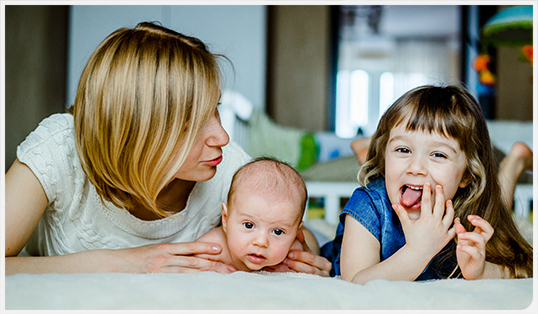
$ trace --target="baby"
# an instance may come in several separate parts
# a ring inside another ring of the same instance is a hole
[[[242,271],[254,271],[269,267],[265,270],[278,271],[278,267],[273,267],[283,262],[290,250],[303,250],[303,246],[296,238],[303,223],[302,219],[306,204],[307,196],[306,186],[297,171],[288,165],[270,158],[260,158],[249,163],[240,168],[233,177],[226,204],[222,203],[222,226],[212,229],[197,240],[199,242],[217,243],[223,248],[216,260],[231,265]],[[215,255],[210,257],[215,260]]]

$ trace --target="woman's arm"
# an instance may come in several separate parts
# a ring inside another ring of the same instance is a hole
[[[341,273],[342,279],[356,283],[364,284],[369,281],[375,279],[398,280],[406,280],[411,281],[416,279],[427,265],[431,257],[421,255],[414,252],[404,245],[404,246],[388,259],[380,262],[380,243],[365,227],[350,215],[346,215],[345,222],[345,227],[341,251]]]
[[[102,249],[58,256],[44,257],[17,257],[26,244],[40,219],[48,203],[46,195],[39,181],[27,166],[16,160],[5,176],[6,212],[6,238],[5,247],[6,275],[18,273],[65,273],[88,272],[128,272],[133,273],[156,272],[192,272],[204,270],[213,270],[226,273],[233,271],[227,265],[201,258],[194,257],[195,254],[218,254],[221,250],[220,246],[210,243],[183,243],[155,244],[133,248],[114,250]]]
[[[297,238],[304,248],[304,251],[298,250],[293,250],[292,249],[283,263],[291,269],[298,272],[302,272],[314,274],[326,277],[330,276],[330,272],[332,265],[327,259],[319,255],[319,245],[313,234],[309,230],[302,226]]]
[[[5,209],[6,229],[5,256],[15,256],[20,253],[26,244],[44,212],[48,202],[46,195],[40,183],[31,170],[17,159],[12,165],[5,176]]]

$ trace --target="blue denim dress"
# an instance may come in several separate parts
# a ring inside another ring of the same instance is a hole
[[[331,261],[333,265],[331,272],[331,276],[336,276],[341,275],[340,268],[340,261],[341,247],[344,230],[346,213],[359,222],[369,231],[373,234],[380,243],[380,260],[383,261],[392,255],[405,245],[405,238],[401,224],[397,215],[391,206],[387,193],[384,179],[379,179],[368,184],[367,188],[361,187],[357,188],[342,211],[339,217],[339,222],[334,240],[327,243],[321,249],[321,255]],[[424,280],[444,278],[448,277],[457,265],[455,254],[451,254],[446,258],[446,252],[450,250],[455,253],[455,245],[454,241],[450,241],[430,262],[416,280]],[[452,277],[459,276],[459,269]],[[441,259],[441,255],[445,257]]]

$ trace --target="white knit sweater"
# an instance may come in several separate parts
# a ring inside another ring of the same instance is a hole
[[[105,207],[95,189],[83,172],[75,146],[73,118],[70,114],[56,114],[44,119],[17,149],[18,159],[32,170],[43,187],[49,202],[44,214],[21,255],[51,256],[104,248],[111,249],[133,247],[155,243],[194,241],[220,222],[221,204],[226,198],[232,176],[239,167],[251,159],[236,143],[232,142],[223,148],[223,162],[218,166],[216,175],[209,181],[197,183],[191,193],[185,209],[174,216],[153,221],[141,220],[130,214],[127,210],[116,207],[107,201]]]

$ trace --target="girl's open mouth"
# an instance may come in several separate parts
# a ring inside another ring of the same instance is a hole
[[[400,198],[400,204],[408,210],[416,210],[420,209],[420,205],[422,197],[423,187],[419,186],[403,185],[401,189]]]

